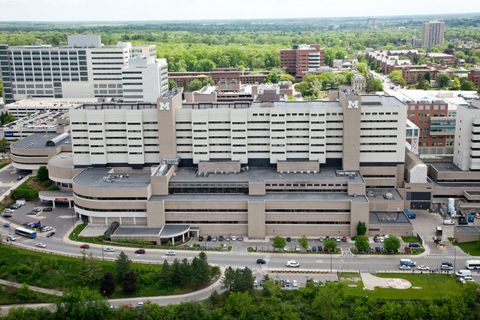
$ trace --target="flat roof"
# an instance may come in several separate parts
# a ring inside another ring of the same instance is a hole
[[[73,157],[72,153],[68,152],[63,152],[51,157],[48,162],[48,163],[54,165],[52,166],[70,169],[73,168]]]
[[[15,148],[32,149],[52,149],[64,144],[70,144],[70,136],[65,134],[65,137],[59,141],[55,142],[54,146],[47,146],[47,142],[63,134],[56,133],[35,133],[33,134],[13,143],[11,146]]]
[[[427,163],[425,164],[430,165],[438,171],[462,171],[461,169],[457,167],[454,163],[450,162],[434,162],[430,163]]]
[[[114,233],[113,235],[134,236],[158,236],[163,228],[159,228],[137,227],[127,227],[120,225]]]
[[[272,193],[264,195],[227,194],[174,194],[161,196],[157,195],[151,197],[150,201],[176,200],[197,201],[203,201],[207,200],[214,201],[224,201],[247,200],[256,201],[254,200],[262,201],[267,200],[271,201],[278,200],[301,201],[341,201],[364,202],[369,202],[365,196],[358,196],[354,197],[349,195],[346,193],[334,193],[336,192],[328,193],[295,193],[291,192],[289,193]]]
[[[150,183],[150,174],[142,171],[136,172],[132,170],[127,173],[115,173],[113,169],[108,167],[104,168],[89,168],[85,169],[73,178],[73,182],[79,185],[83,185],[96,188],[142,188],[147,187]]]
[[[468,225],[470,226],[455,226],[455,231],[461,232],[464,233],[479,233],[480,231],[480,227],[478,226]]]
[[[411,224],[408,218],[402,211],[399,212],[370,212],[369,215],[369,223],[372,224]]]
[[[237,173],[210,173],[206,176],[196,176],[197,169],[192,167],[179,167],[177,170],[176,175],[172,177],[171,182],[238,182],[261,181],[288,182],[299,182],[303,181],[316,182],[320,182],[324,180],[328,180],[342,182],[364,182],[359,172],[353,179],[343,176],[337,176],[335,168],[320,168],[320,171],[316,173],[281,173],[277,172],[275,168],[271,167],[249,167],[249,171],[244,171]]]
[[[51,109],[60,108],[70,108],[77,107],[85,103],[95,103],[100,100],[97,98],[83,98],[79,99],[75,98],[26,98],[6,105],[6,108],[23,107],[32,107],[53,108]]]

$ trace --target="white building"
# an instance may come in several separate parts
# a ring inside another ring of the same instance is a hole
[[[454,154],[453,163],[462,170],[480,170],[480,100],[476,100],[472,100],[470,106],[458,106],[457,110],[456,119]]]
[[[29,98],[21,100],[6,105],[5,110],[9,113],[13,115],[18,119],[23,117],[27,117],[31,115],[39,112],[58,111],[68,112],[72,108],[76,108],[86,103],[92,103],[99,102],[99,99],[96,98],[70,99],[40,98],[36,99]]]
[[[38,46],[17,46],[11,47],[4,45],[0,45],[0,65],[4,87],[3,91],[6,103],[31,97],[52,98],[81,98],[108,97],[123,98],[122,82],[122,69],[129,64],[130,58],[140,55],[152,57],[156,55],[155,46],[132,47],[130,43],[119,43],[114,47],[108,47],[102,46],[100,36],[75,35],[68,37],[68,46],[64,47]]]
[[[168,91],[168,69],[166,59],[158,59],[148,56],[137,56],[129,60],[129,65],[122,68],[122,72],[123,102],[139,102],[156,103],[158,97],[162,95]]]

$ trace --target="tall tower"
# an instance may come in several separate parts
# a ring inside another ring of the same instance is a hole
[[[425,21],[423,24],[422,42],[424,47],[429,48],[438,45],[442,45],[444,42],[444,35],[445,23],[441,21]]]

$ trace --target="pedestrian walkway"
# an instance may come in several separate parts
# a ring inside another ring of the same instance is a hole
[[[44,288],[33,286],[28,286],[29,290],[45,294],[59,296],[63,296],[63,292],[58,290]],[[17,288],[20,288],[24,285],[19,283],[11,281],[0,279],[0,284],[5,286]]]

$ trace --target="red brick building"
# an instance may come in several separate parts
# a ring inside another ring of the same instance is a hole
[[[241,71],[234,68],[218,68],[209,72],[169,72],[169,79],[176,82],[178,87],[186,87],[188,83],[195,79],[202,80],[207,79],[205,78],[210,77],[217,83],[221,81],[227,81],[234,80],[240,82],[244,84],[248,84],[263,83],[265,79],[269,72],[259,72]]]
[[[478,70],[473,70],[469,72],[468,76],[468,80],[472,81],[479,90],[480,88],[480,69]]]
[[[287,72],[292,75],[299,79],[303,79],[304,75],[310,71],[314,71],[321,67],[325,65],[325,53],[323,49],[318,45],[295,45],[290,49],[280,49],[280,63],[281,67],[286,68]]]

